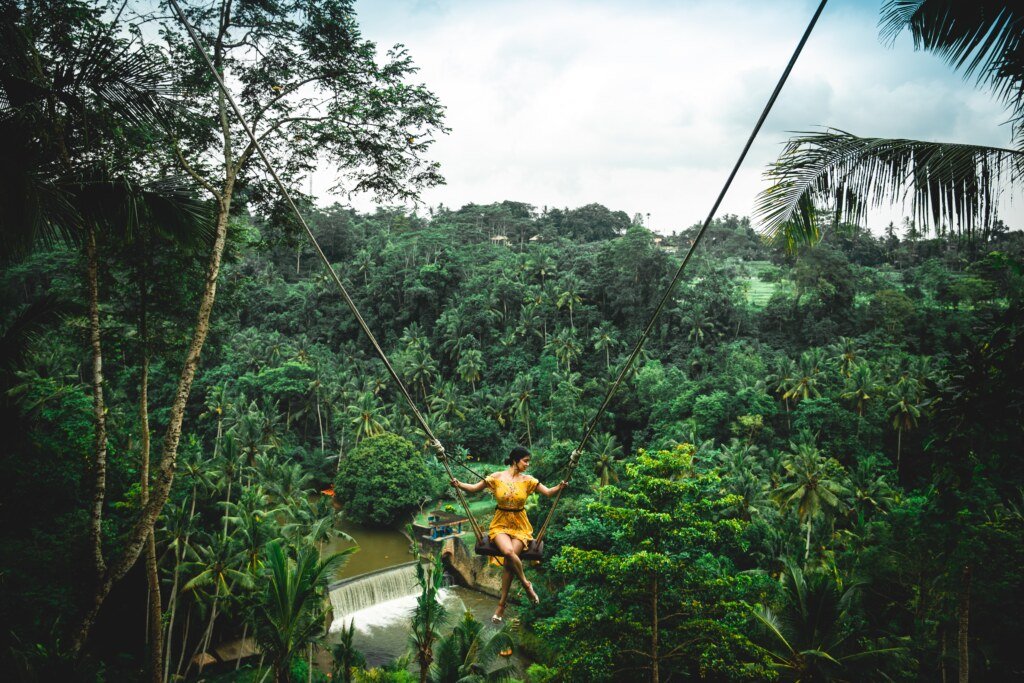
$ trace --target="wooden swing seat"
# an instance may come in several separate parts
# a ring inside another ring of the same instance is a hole
[[[519,555],[522,560],[537,561],[542,561],[543,557],[544,541],[530,540],[527,546]],[[474,550],[477,555],[493,557],[502,557],[504,553],[492,542],[490,538],[485,537],[477,541]]]

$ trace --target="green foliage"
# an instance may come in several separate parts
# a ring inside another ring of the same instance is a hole
[[[382,526],[392,525],[409,515],[431,492],[431,478],[421,453],[407,440],[394,434],[385,433],[365,438],[340,464],[334,488],[335,498],[341,505],[346,517],[356,522]]]
[[[671,452],[639,453],[626,469],[628,483],[622,486],[610,485],[586,509],[586,518],[570,520],[567,530],[574,542],[563,546],[551,562],[551,572],[565,587],[550,600],[557,602],[552,615],[539,620],[536,627],[557,643],[559,669],[571,679],[612,680],[615,672],[635,671],[657,666],[664,676],[712,676],[754,680],[765,675],[764,663],[741,632],[745,617],[738,601],[753,585],[736,574],[724,553],[735,546],[744,525],[724,513],[734,505],[734,497],[717,495],[718,477],[694,472],[692,464],[693,446],[681,446]],[[608,532],[595,535],[572,531],[588,519],[598,521]]]
[[[307,647],[319,643],[324,634],[323,592],[329,579],[351,551],[333,554],[321,559],[314,547],[306,546],[297,552],[295,558],[275,540],[266,546],[267,566],[267,580],[263,594],[255,607],[256,640],[279,681],[287,668],[295,672],[295,658],[305,653]]]

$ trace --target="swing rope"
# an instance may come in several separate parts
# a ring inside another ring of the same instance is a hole
[[[605,396],[600,406],[589,423],[580,442],[572,452],[562,478],[568,482],[578,464],[580,457],[594,430],[637,357],[663,309],[669,300],[693,254],[711,223],[757,135],[779,95],[828,0],[821,1],[753,129],[734,166],[704,222],[691,244],[680,265],[633,349]],[[547,515],[536,536],[537,543],[542,540],[564,490],[560,488]]]
[[[270,160],[203,46],[196,31],[187,18],[177,0],[169,0],[178,19],[185,28],[239,122],[277,187],[281,192],[291,210],[298,220],[331,278],[338,287],[347,306],[407,402],[419,427],[427,437],[429,443],[435,450],[449,478],[455,479],[444,445],[436,437],[385,353],[359,311],[354,301],[327,258],[287,188],[281,180]],[[483,531],[473,515],[461,489],[456,489],[457,497],[465,510],[478,542],[484,538]]]

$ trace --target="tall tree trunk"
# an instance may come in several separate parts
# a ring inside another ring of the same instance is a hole
[[[102,525],[106,488],[107,453],[106,412],[103,391],[103,362],[100,329],[98,279],[98,259],[95,228],[89,228],[86,245],[87,255],[87,282],[89,301],[89,324],[92,365],[91,379],[93,394],[94,448],[93,477],[93,497],[89,523],[89,532],[93,563],[93,578],[97,586],[101,586],[106,568],[102,544]]]
[[[150,678],[153,683],[161,683],[163,670],[163,650],[162,639],[163,635],[162,622],[162,599],[160,589],[155,541],[155,534],[152,529],[149,534],[146,549],[146,562],[147,578],[149,585],[149,618],[148,622],[150,655]]]
[[[188,645],[188,639],[191,622],[191,616],[194,604],[193,602],[190,602],[186,616],[181,648],[176,669],[176,676],[183,677],[184,673],[183,668]]]
[[[238,671],[240,667],[241,662],[243,658],[242,654],[243,654],[248,633],[248,621],[246,621],[243,626],[243,630],[237,657],[236,662],[235,670]]]
[[[121,544],[123,549],[116,561],[109,566],[95,588],[88,607],[72,628],[71,652],[80,653],[99,612],[114,583],[122,579],[136,562],[167,499],[174,477],[185,409],[207,335],[217,288],[217,280],[226,239],[232,189],[235,177],[229,176],[219,205],[214,242],[211,250],[202,297],[200,301],[196,325],[168,415],[168,423],[163,442],[158,475],[149,499]],[[97,495],[101,508],[103,495]]]
[[[652,602],[651,600],[652,614],[651,649],[652,669],[652,683],[659,683],[660,679],[659,658],[660,658],[659,649],[659,586],[657,574],[655,574],[652,580]]]
[[[321,447],[321,452],[324,452],[326,449],[323,423],[320,406],[319,392],[316,393],[316,407],[320,437]]]
[[[958,631],[957,636],[958,658],[958,683],[968,683],[969,673],[969,649],[968,645],[969,627],[969,615],[971,580],[971,569],[969,565],[964,565],[962,572],[962,582],[958,608]]]
[[[142,363],[139,404],[140,436],[140,499],[143,506],[148,502],[149,494],[151,436],[148,412],[148,391],[150,360],[150,353],[148,340],[147,299],[145,282],[140,276],[139,281],[140,307],[139,334],[142,346]],[[150,529],[146,546],[146,570],[148,586],[148,638],[150,650],[149,677],[153,683],[161,683],[163,670],[162,619],[162,604],[154,530]]]
[[[201,674],[205,666],[205,657],[201,656],[207,653],[210,643],[215,622],[218,615],[217,609],[218,607],[220,585],[218,584],[214,597],[211,609],[210,619],[204,632],[201,636],[191,659],[185,670],[186,677],[196,656],[200,655],[199,671]]]
[[[180,575],[181,549],[179,546],[175,548],[175,559],[173,580],[168,604],[169,608],[169,616],[165,639],[165,647],[163,677],[163,683],[167,683],[169,679],[169,671],[170,661],[172,657],[172,650],[173,632],[177,609],[179,579]]]
[[[807,529],[805,549],[805,565],[809,559],[810,542],[811,536],[812,524],[810,516],[807,521]]]

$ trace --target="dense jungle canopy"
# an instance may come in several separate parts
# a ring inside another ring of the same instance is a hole
[[[6,527],[0,535],[0,668],[20,680],[307,680],[437,681],[762,680],[1013,680],[1024,671],[1018,652],[1024,561],[1024,234],[977,204],[971,230],[930,223],[928,211],[886,226],[846,224],[845,213],[802,214],[804,231],[768,241],[740,215],[718,217],[587,448],[551,528],[545,563],[530,569],[542,603],[519,606],[519,623],[495,634],[469,617],[444,622],[432,608],[439,572],[421,571],[422,598],[411,620],[411,655],[390,666],[369,668],[346,636],[325,643],[323,585],[345,556],[318,553],[338,519],[399,528],[428,501],[454,502],[445,473],[298,227],[255,162],[254,152],[177,26],[162,14],[121,16],[93,3],[4,3],[2,128],[9,146],[3,172],[0,344],[0,471]],[[348,1],[247,4],[189,8],[293,189],[313,232],[434,430],[456,461],[473,469],[495,467],[516,444],[532,449],[532,474],[553,485],[700,226],[661,234],[614,206],[538,207],[522,201],[411,209],[391,205],[443,180],[429,157],[431,138],[446,131],[443,108],[401,48],[383,58],[360,34]],[[382,196],[374,212],[318,204],[300,192],[303,175],[326,157],[353,186]],[[260,646],[260,660],[207,670],[192,661],[211,644],[248,636]],[[514,645],[533,662],[526,671],[503,666],[498,651]],[[327,672],[309,667],[314,648],[329,653]],[[146,21],[161,27],[162,43],[143,41]],[[333,486],[340,513],[318,492]],[[536,518],[551,504],[544,498],[528,507]],[[256,45],[267,58],[246,60]]]

